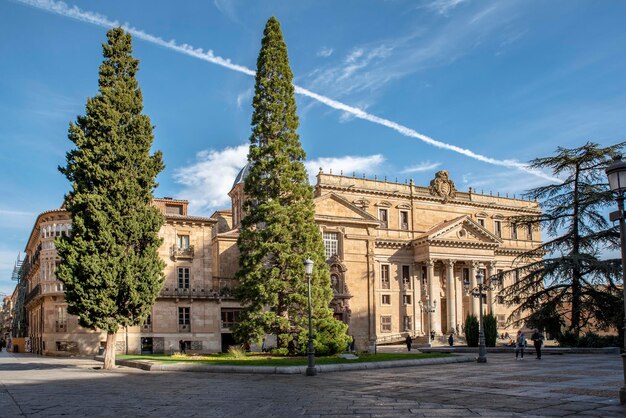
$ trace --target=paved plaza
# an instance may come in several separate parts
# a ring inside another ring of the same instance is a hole
[[[365,417],[440,416],[626,416],[626,406],[618,405],[617,394],[623,380],[621,358],[617,355],[548,355],[540,361],[529,356],[518,362],[508,354],[489,354],[487,364],[466,363],[345,372],[325,373],[316,376],[206,373],[194,372],[151,372],[122,367],[112,371],[99,370],[101,363],[85,359],[64,359],[7,353],[3,350],[0,354],[0,417],[64,416],[115,417],[136,416],[183,417],[194,416],[227,417],[360,416]]]

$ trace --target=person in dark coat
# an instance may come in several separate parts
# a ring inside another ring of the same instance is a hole
[[[406,340],[406,344],[408,351],[411,351],[412,341],[412,340],[410,336],[411,335],[407,335]]]
[[[454,338],[453,333],[450,333],[450,335],[448,339],[449,346],[452,347],[454,343]]]
[[[181,354],[185,354],[186,352],[186,346],[185,342],[181,339],[179,342],[179,347]]]
[[[544,336],[540,333],[538,329],[533,329],[533,333],[531,336],[531,340],[533,341],[536,352],[536,357],[537,359],[541,359],[541,348],[543,344]]]

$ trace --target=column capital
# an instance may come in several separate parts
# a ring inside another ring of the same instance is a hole
[[[432,259],[428,258],[430,259],[425,260],[423,263],[424,265],[429,266],[433,266],[436,260]]]
[[[479,268],[481,263],[479,261],[473,260],[471,262],[471,268],[474,270]]]
[[[453,267],[454,265],[457,261],[456,259],[450,259],[446,260],[446,265],[450,267]]]

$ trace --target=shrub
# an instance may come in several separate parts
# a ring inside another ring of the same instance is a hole
[[[497,320],[491,313],[483,317],[485,338],[485,342],[486,346],[491,347],[495,347],[498,334],[497,327]]]
[[[230,354],[234,357],[237,358],[244,358],[246,355],[245,349],[241,346],[234,345],[229,347],[228,352]]]
[[[558,340],[560,346],[565,347],[577,347],[578,345],[578,340],[576,336],[573,332],[569,331],[565,331],[567,332],[561,334],[557,336],[557,342]]]
[[[465,335],[468,347],[478,347],[479,337],[479,326],[477,318],[474,315],[468,314],[465,321]]]
[[[271,349],[271,353],[272,355],[281,356],[285,356],[289,355],[289,350],[285,347],[281,347],[283,348],[275,348]]]

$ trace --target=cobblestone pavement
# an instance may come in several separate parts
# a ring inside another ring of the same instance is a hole
[[[0,417],[75,416],[103,417],[148,416],[284,417],[303,416],[349,416],[378,417],[421,416],[425,417],[458,416],[626,416],[626,406],[620,406],[616,396],[623,382],[621,359],[618,355],[552,355],[536,361],[531,355],[519,362],[507,354],[489,354],[487,364],[467,363],[362,371],[327,373],[316,376],[162,372],[150,372],[121,367],[111,371],[100,370],[101,363],[91,360],[38,357],[24,354],[11,354],[0,352]]]

